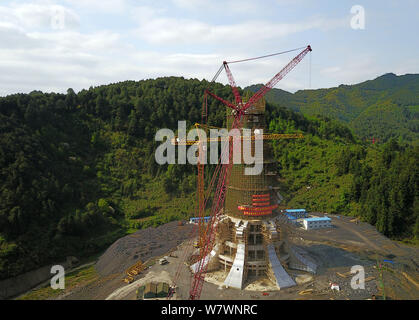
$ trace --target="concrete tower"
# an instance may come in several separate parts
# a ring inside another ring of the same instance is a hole
[[[226,286],[243,289],[245,283],[250,282],[257,277],[266,277],[276,284],[278,289],[290,287],[296,284],[283,267],[286,263],[290,267],[307,271],[315,272],[316,266],[299,248],[291,248],[287,242],[287,232],[290,228],[285,221],[283,214],[278,211],[278,206],[282,198],[276,185],[276,174],[269,144],[264,143],[263,154],[258,160],[263,162],[263,171],[258,175],[245,175],[246,164],[234,164],[231,169],[231,174],[227,188],[223,213],[217,222],[217,233],[214,247],[210,255],[206,257],[209,272],[220,269],[225,271],[225,278],[224,282]],[[266,129],[265,118],[265,99],[260,99],[257,104],[247,109],[241,120],[240,127],[250,129],[254,135],[255,130]],[[227,109],[227,125],[229,130],[234,119],[231,109]],[[198,264],[194,264],[192,268],[193,272]]]

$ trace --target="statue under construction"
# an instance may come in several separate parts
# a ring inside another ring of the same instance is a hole
[[[247,165],[243,163],[232,165],[230,178],[227,186],[225,202],[222,214],[218,216],[215,241],[212,251],[205,259],[208,264],[208,272],[219,270],[225,270],[224,284],[229,287],[243,289],[246,284],[257,278],[267,277],[280,289],[296,285],[294,279],[289,275],[284,267],[292,269],[297,269],[315,273],[316,265],[302,249],[291,245],[288,239],[295,228],[278,208],[282,198],[276,185],[275,161],[271,158],[270,146],[264,142],[263,151],[263,156],[260,161],[263,161],[263,171],[257,175],[246,175],[244,172]],[[256,103],[247,109],[241,119],[240,128],[252,129],[252,135],[259,129],[265,130],[265,100],[261,99]],[[227,125],[230,130],[234,117],[231,109],[227,109]],[[193,272],[197,270],[199,261],[191,266]]]

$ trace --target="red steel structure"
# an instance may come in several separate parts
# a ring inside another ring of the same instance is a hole
[[[225,200],[226,190],[231,172],[233,151],[232,144],[232,138],[229,143],[225,145],[230,146],[223,150],[224,156],[228,151],[228,163],[217,168],[211,181],[210,188],[215,181],[215,177],[218,173],[218,181],[215,192],[210,213],[211,218],[206,228],[205,240],[200,251],[200,255],[197,269],[192,280],[189,299],[194,300],[199,299],[201,294],[208,265],[208,259],[214,243],[217,225],[216,221],[219,216]],[[208,94],[228,107],[234,110],[234,120],[231,129],[239,129],[240,121],[246,110],[263,97],[270,90],[304,58],[306,54],[312,51],[311,46],[309,45],[292,60],[265,85],[263,86],[244,104],[237,88],[234,78],[226,61],[222,62],[235,98],[235,104],[221,98],[207,90],[205,92],[203,112],[203,118],[207,116],[207,109],[206,102]],[[275,208],[271,206],[267,207],[260,206],[262,199],[266,202],[267,198],[260,198],[255,194],[253,207],[239,208],[249,215],[261,215],[271,213]],[[204,192],[203,187],[203,166],[198,162],[198,182],[199,216],[203,219],[204,212],[206,201],[203,196]],[[221,67],[217,74],[220,74]]]

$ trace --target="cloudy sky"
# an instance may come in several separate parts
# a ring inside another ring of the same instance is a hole
[[[267,0],[263,1],[241,0],[24,0],[18,1],[0,0],[0,95],[36,90],[64,92],[70,87],[77,91],[92,86],[126,80],[138,80],[166,76],[182,76],[186,78],[211,79],[222,62],[262,55],[311,45],[314,51],[275,87],[294,92],[301,89],[329,87],[360,82],[391,72],[398,74],[419,73],[418,42],[419,20],[419,0],[371,0],[341,1],[303,0]],[[266,82],[299,52],[294,52],[276,57],[230,66],[239,86]],[[364,29],[353,29],[350,21],[361,22],[351,9],[355,4],[364,7],[365,19]],[[226,84],[227,79],[223,73],[218,80]]]

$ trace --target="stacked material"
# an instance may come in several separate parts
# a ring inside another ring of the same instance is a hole
[[[122,273],[139,260],[146,261],[152,257],[166,254],[170,250],[176,247],[185,240],[190,238],[193,234],[194,226],[189,224],[179,226],[178,222],[174,221],[155,228],[151,228],[143,229],[122,238],[113,243],[99,259],[96,265],[97,271],[103,276],[118,273]]]

